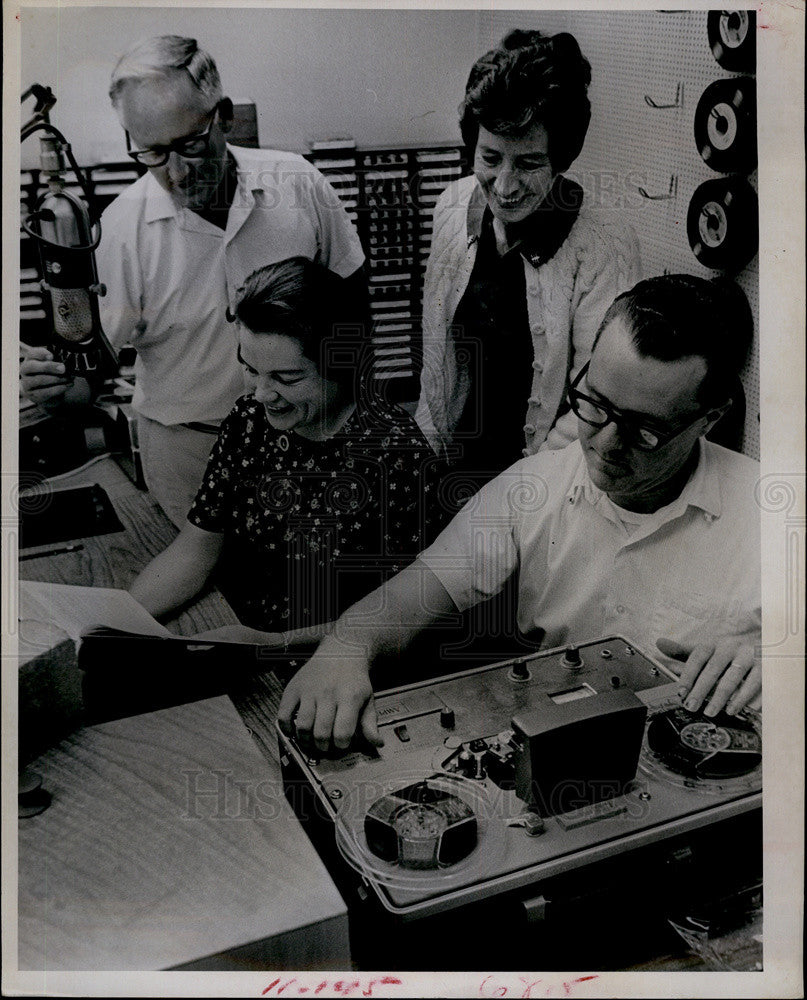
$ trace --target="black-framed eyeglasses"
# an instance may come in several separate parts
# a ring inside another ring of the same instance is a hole
[[[130,158],[147,167],[154,167],[161,166],[166,163],[171,153],[174,152],[183,157],[196,158],[204,156],[209,149],[211,133],[220,104],[218,102],[210,113],[208,124],[202,132],[179,138],[164,146],[155,146],[139,150],[132,150],[130,137],[127,130],[126,134],[127,152]]]
[[[567,393],[570,406],[578,418],[591,426],[602,428],[612,421],[616,424],[622,437],[632,446],[645,451],[654,451],[669,443],[690,428],[708,412],[701,411],[683,426],[673,430],[662,430],[621,413],[618,409],[603,401],[594,399],[576,389],[588,371],[589,366],[587,362],[578,374]]]

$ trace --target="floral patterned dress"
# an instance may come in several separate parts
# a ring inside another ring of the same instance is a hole
[[[402,409],[386,403],[383,409],[355,410],[338,434],[323,442],[272,429],[261,404],[247,395],[239,400],[222,426],[201,486],[187,518],[201,529],[225,534],[225,545],[216,580],[244,624],[268,631],[284,631],[330,621],[413,559],[434,537],[448,518],[437,497],[443,464],[433,453],[413,419]]]

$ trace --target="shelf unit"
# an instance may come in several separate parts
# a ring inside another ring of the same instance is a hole
[[[436,200],[449,182],[469,172],[464,147],[455,144],[425,147],[391,147],[360,149],[350,140],[335,140],[315,144],[308,158],[327,177],[353,219],[366,254],[372,329],[374,379],[385,384],[386,397],[401,401],[416,400],[420,367],[420,339],[424,272],[431,244],[433,213]]]

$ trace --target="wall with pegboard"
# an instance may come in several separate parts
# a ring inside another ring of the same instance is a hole
[[[603,210],[619,211],[634,226],[640,241],[645,275],[682,271],[705,277],[720,273],[703,266],[692,252],[687,235],[687,215],[692,194],[703,182],[722,175],[709,167],[697,150],[694,127],[696,108],[705,89],[715,80],[740,76],[722,68],[713,56],[707,32],[708,11],[634,11],[582,12],[498,11],[485,14],[480,27],[480,54],[514,27],[535,28],[551,33],[566,30],[574,34],[592,67],[592,121],[582,154],[569,172]],[[755,321],[755,339],[743,377],[746,405],[743,452],[759,458],[759,328],[758,262],[756,256],[734,277],[748,299]],[[756,191],[755,171],[747,178]]]

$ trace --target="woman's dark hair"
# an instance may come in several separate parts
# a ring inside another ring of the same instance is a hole
[[[616,298],[605,314],[597,336],[613,319],[622,319],[632,334],[633,344],[640,355],[663,361],[675,361],[691,356],[702,357],[708,371],[698,389],[698,399],[704,406],[718,406],[736,396],[740,373],[747,359],[753,338],[753,317],[746,296],[734,282],[718,278],[710,280],[685,274],[668,274],[644,280]]]
[[[282,334],[299,340],[304,355],[316,364],[322,377],[354,388],[363,361],[368,325],[367,299],[361,293],[361,281],[344,279],[322,266],[302,257],[294,257],[260,268],[250,275],[236,293],[235,318],[253,333]]]
[[[591,66],[582,54],[575,38],[569,32],[547,36],[536,30],[517,30],[507,34],[495,49],[490,50],[474,64],[467,83],[465,97],[459,108],[461,133],[468,150],[472,153],[476,145],[480,126],[495,134],[509,138],[520,137],[535,124],[543,125],[548,135],[548,153],[553,172],[558,173],[566,170],[581,152],[590,119],[590,104],[587,93],[591,78]]]

